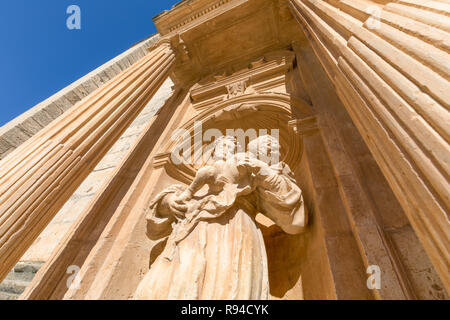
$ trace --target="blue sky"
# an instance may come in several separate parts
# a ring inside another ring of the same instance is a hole
[[[156,32],[152,19],[156,15],[179,1],[177,0],[71,0],[0,0],[0,127],[45,99],[127,49],[135,43]],[[66,25],[66,21],[69,16],[66,12],[69,5],[78,5],[81,10],[81,30],[69,30]]]

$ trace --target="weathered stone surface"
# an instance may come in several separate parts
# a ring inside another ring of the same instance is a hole
[[[42,266],[43,262],[22,262],[17,264],[11,272],[7,276],[4,281],[0,283],[0,300],[14,300],[18,299],[19,295],[23,292],[32,280],[39,269]]]
[[[122,70],[118,64],[117,63],[113,63],[111,66],[113,70],[116,74],[120,74],[122,71]]]
[[[88,96],[90,92],[87,91],[83,85],[84,84],[81,84],[77,86],[77,87],[73,89],[73,91],[81,100]]]
[[[130,63],[127,57],[123,57],[119,62],[118,60],[118,63],[122,69],[127,69],[130,65]]]
[[[95,82],[94,82],[92,78],[87,80],[82,84],[82,85],[88,93],[91,93],[95,91],[98,87]]]
[[[33,117],[33,119],[37,122],[43,127],[47,126],[48,124],[54,120],[46,111],[47,110],[43,109],[36,113]]]
[[[13,149],[13,145],[11,144],[2,137],[0,137],[0,154],[2,154],[6,152],[6,151],[11,149],[12,147]]]
[[[80,101],[81,101],[81,99],[75,92],[71,91],[65,95],[65,98],[73,105]]]
[[[55,119],[60,116],[63,112],[64,111],[60,108],[59,108],[57,104],[53,102],[54,103],[51,103],[47,106],[44,109],[49,116],[53,119]]]
[[[35,134],[43,128],[43,125],[42,125],[38,122],[32,118],[29,118],[27,119],[19,125],[20,129],[26,133],[30,137]]]
[[[73,104],[64,96],[59,98],[54,101],[54,104],[64,112],[71,108]]]
[[[99,78],[100,76],[101,80],[103,83],[104,84],[108,83],[111,79],[107,73],[106,71],[103,71],[99,73]]]
[[[117,74],[113,68],[111,67],[113,66],[111,66],[107,68],[106,67],[105,72],[110,79],[114,78]]]
[[[15,148],[16,148],[20,145],[27,140],[28,140],[29,136],[23,131],[18,127],[15,127],[2,135],[2,138]]]

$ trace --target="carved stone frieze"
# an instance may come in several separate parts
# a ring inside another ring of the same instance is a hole
[[[259,63],[256,59],[263,57],[266,52],[289,49],[293,40],[305,43],[305,37],[288,10],[286,0],[224,0],[215,2],[206,1],[189,1],[189,5],[178,5],[154,18],[155,24],[160,34],[164,37],[181,37],[183,50],[189,52],[190,59],[185,55],[180,58],[176,69],[171,77],[175,83],[185,87],[194,84],[208,75],[229,69],[239,70],[252,62],[255,66]]]
[[[195,108],[200,109],[212,99],[215,101],[219,101],[232,98],[240,95],[263,92],[269,92],[274,88],[282,86],[286,83],[285,78],[288,71],[292,69],[295,57],[294,52],[287,51],[278,51],[269,53],[259,58],[255,59],[244,68],[236,71],[230,70],[223,70],[215,74],[207,76],[191,88],[191,98],[194,103]]]

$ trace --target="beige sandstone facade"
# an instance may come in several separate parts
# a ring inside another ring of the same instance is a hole
[[[0,129],[0,271],[1,289],[14,287],[14,265],[19,273],[29,263],[39,270],[30,283],[21,280],[25,290],[19,299],[448,299],[450,290],[449,190],[450,1],[444,0],[185,0],[153,19],[159,33],[145,40]],[[227,129],[279,131],[277,143],[270,139],[245,137],[240,143],[249,150],[234,154],[222,149],[237,147],[237,141],[226,137],[223,148],[203,133],[214,132],[229,136]],[[279,142],[279,160],[270,163],[257,160],[256,143],[274,148]],[[178,128],[190,136],[181,145],[193,161],[178,163],[174,157],[182,139],[173,137]]]

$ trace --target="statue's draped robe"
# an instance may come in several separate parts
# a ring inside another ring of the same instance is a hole
[[[283,163],[277,164],[278,173],[256,178],[245,170],[239,169],[239,181],[233,183],[225,182],[223,191],[215,195],[208,195],[201,198],[194,198],[195,208],[182,220],[158,217],[158,203],[168,192],[181,192],[184,187],[174,186],[157,197],[147,218],[149,238],[154,239],[169,234],[165,248],[155,261],[135,292],[134,299],[152,300],[157,299],[224,299],[268,299],[269,289],[267,258],[262,233],[253,219],[258,211],[266,214],[275,221],[287,221],[300,210],[304,210],[302,194],[291,175],[290,171]]]

